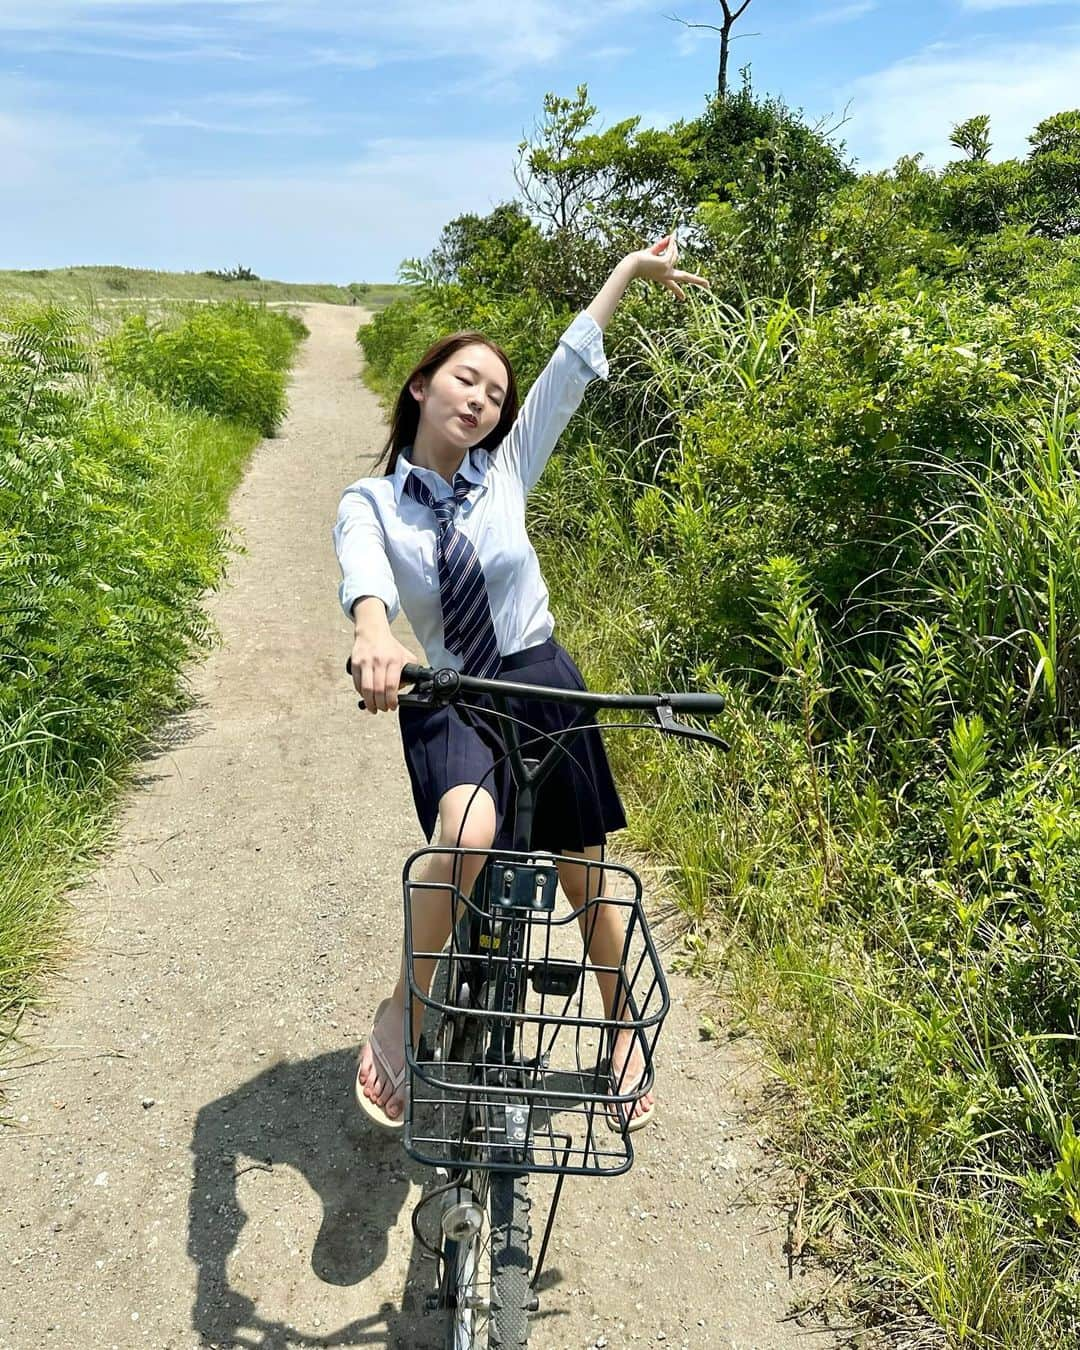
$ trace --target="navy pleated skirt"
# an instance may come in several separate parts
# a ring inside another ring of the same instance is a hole
[[[430,843],[437,825],[439,800],[451,787],[477,783],[488,790],[496,803],[497,826],[494,847],[510,848],[513,844],[515,789],[499,719],[457,704],[429,709],[398,708],[399,725],[419,823]],[[579,851],[606,844],[606,833],[626,827],[626,818],[613,779],[600,732],[594,729],[574,731],[562,740],[567,752],[539,787],[536,795],[532,847],[549,852]],[[586,683],[572,658],[553,637],[534,647],[502,657],[497,679],[560,688],[586,690]],[[595,711],[572,704],[510,697],[506,712],[540,731],[552,734],[570,726],[596,723]],[[552,744],[543,739],[528,747],[529,730],[518,727],[524,756],[541,759]],[[489,695],[467,695],[466,702],[481,709],[495,709]]]

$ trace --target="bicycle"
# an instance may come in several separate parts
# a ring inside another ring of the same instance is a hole
[[[621,1175],[633,1165],[631,1106],[652,1088],[654,1047],[669,1006],[668,989],[643,910],[641,881],[629,866],[535,851],[531,839],[537,789],[569,748],[561,742],[583,729],[647,728],[728,748],[717,735],[676,721],[675,711],[711,715],[723,711],[720,694],[604,694],[485,679],[409,663],[402,668],[399,705],[426,708],[470,694],[487,694],[496,708],[477,709],[502,721],[516,793],[512,850],[431,846],[414,851],[404,864],[407,1095],[403,1146],[411,1158],[435,1169],[436,1184],[419,1201],[411,1217],[415,1240],[438,1264],[437,1290],[427,1299],[428,1310],[447,1314],[446,1350],[525,1346],[563,1183],[568,1175]],[[447,890],[445,882],[421,882],[410,875],[421,859],[438,854],[451,856],[451,938],[440,953],[414,949],[410,900],[419,887]],[[513,697],[571,702],[584,709],[648,710],[655,721],[573,724],[558,734],[542,733],[523,743],[506,701]],[[598,871],[598,892],[574,915],[554,917],[559,861],[587,866],[589,882]],[[625,935],[618,964],[597,966],[588,956],[600,904],[621,909]],[[555,1183],[535,1269],[531,1273],[529,1175],[554,1174]],[[610,1064],[617,1034],[629,1031],[645,1063],[636,1083],[616,1082]],[[612,1009],[599,1017],[587,1006],[585,970],[590,966],[614,986]],[[461,859],[483,853],[486,861],[468,897],[461,890]],[[415,960],[438,962],[430,992],[414,979]],[[438,1205],[436,1242],[422,1232],[423,1220]],[[424,1007],[423,1030],[414,1050],[414,999]],[[553,742],[541,758],[522,754],[534,741]],[[624,895],[606,888],[621,883]]]

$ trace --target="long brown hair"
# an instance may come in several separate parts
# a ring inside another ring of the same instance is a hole
[[[507,385],[498,423],[484,439],[477,443],[479,447],[494,452],[511,428],[518,412],[518,397],[515,377],[509,358],[499,346],[477,331],[459,331],[443,337],[431,345],[408,376],[395,401],[387,440],[373,467],[377,468],[384,458],[389,455],[385,475],[394,474],[398,457],[402,449],[413,444],[419,424],[420,406],[408,388],[419,375],[426,380],[460,348],[475,343],[487,346],[501,361],[507,374]]]

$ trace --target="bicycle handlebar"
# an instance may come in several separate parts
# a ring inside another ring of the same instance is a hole
[[[699,715],[716,715],[723,711],[726,702],[722,695],[705,693],[615,694],[542,686],[469,676],[451,668],[435,669],[415,663],[405,663],[401,671],[401,683],[420,686],[424,692],[420,694],[399,694],[398,706],[427,707],[450,702],[460,693],[481,693],[503,698],[507,696],[557,702],[569,702],[585,707],[648,711],[654,714],[662,729],[669,733],[702,740],[729,749],[725,742],[710,733],[677,723],[672,715],[676,711]],[[351,656],[346,663],[346,672],[352,674]],[[367,707],[361,698],[359,707]]]
[[[431,684],[437,695],[452,697],[458,692],[501,694],[555,701],[569,701],[586,706],[646,710],[654,710],[662,701],[674,710],[718,715],[725,708],[725,701],[722,695],[699,693],[615,694],[571,690],[468,676],[450,668],[435,669],[408,662],[402,669],[402,680],[410,683]]]

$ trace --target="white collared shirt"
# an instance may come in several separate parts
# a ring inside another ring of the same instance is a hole
[[[546,586],[525,526],[525,499],[539,479],[557,441],[592,380],[609,376],[601,328],[586,311],[581,311],[561,336],[556,351],[531,387],[507,436],[493,452],[474,447],[463,459],[458,471],[475,485],[457,511],[453,523],[474,545],[483,569],[499,650],[504,655],[537,645],[550,637],[555,627]],[[403,450],[392,474],[359,479],[344,490],[332,536],[342,574],[338,598],[347,617],[359,596],[377,596],[384,601],[391,621],[403,610],[432,667],[461,668],[461,658],[445,649],[433,510],[402,491],[409,472],[419,474],[438,499],[452,494],[452,487],[433,469],[412,464]]]

